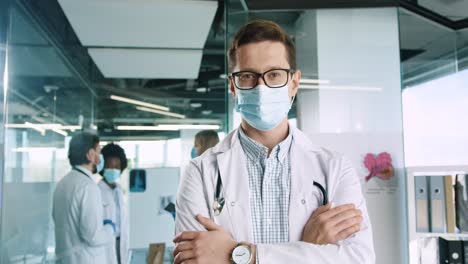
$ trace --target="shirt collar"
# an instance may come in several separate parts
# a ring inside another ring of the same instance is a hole
[[[260,158],[266,158],[268,153],[268,148],[259,143],[247,136],[244,132],[240,126],[239,131],[239,139],[242,146],[248,158],[252,160],[256,160]],[[280,161],[284,159],[288,153],[292,142],[292,133],[290,128],[287,136],[284,140],[274,147],[271,153],[275,157],[279,159]]]

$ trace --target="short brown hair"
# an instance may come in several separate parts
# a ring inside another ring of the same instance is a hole
[[[97,135],[85,132],[81,132],[74,135],[73,136],[69,144],[68,158],[71,166],[76,166],[85,164],[89,164],[90,162],[87,157],[88,151],[91,149],[96,149],[99,144],[99,138]]]
[[[220,140],[217,132],[213,130],[202,130],[195,135],[195,139],[199,142],[201,149],[200,148],[200,153],[204,152],[208,149],[215,146]]]
[[[275,22],[267,20],[255,20],[245,25],[235,34],[228,51],[228,62],[229,72],[233,70],[237,62],[236,54],[239,47],[243,45],[265,41],[275,41],[283,43],[286,49],[288,57],[288,61],[292,69],[296,69],[296,52],[294,43],[286,32]]]

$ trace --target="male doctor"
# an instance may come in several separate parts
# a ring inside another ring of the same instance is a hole
[[[104,164],[100,156],[99,136],[87,133],[78,133],[72,137],[69,146],[69,151],[68,155],[72,170],[60,180],[54,192],[53,203],[53,218],[55,226],[56,256],[57,263],[70,264],[98,264],[109,263],[105,253],[105,247],[112,244],[115,240],[115,225],[111,220],[103,218],[103,211],[100,191],[96,183],[97,179],[94,174],[102,168],[100,164]]]
[[[284,30],[272,21],[258,20],[243,26],[234,37],[228,52],[230,79],[230,90],[236,101],[236,109],[242,116],[241,126],[230,134],[219,144],[191,162],[184,175],[178,192],[176,208],[176,231],[174,255],[176,264],[209,263],[234,263],[238,264],[259,263],[265,264],[280,263],[347,263],[366,264],[375,262],[371,226],[358,177],[349,160],[339,154],[314,145],[302,132],[288,125],[287,116],[297,92],[301,74],[296,68],[296,57],[294,44]],[[314,182],[323,186],[328,194],[330,203],[323,205],[325,197]]]

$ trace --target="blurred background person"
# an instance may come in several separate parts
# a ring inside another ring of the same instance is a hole
[[[54,195],[53,202],[53,218],[55,226],[56,252],[56,257],[57,263],[75,264],[80,264],[84,263],[95,264],[110,263],[106,257],[105,248],[110,245],[115,241],[115,225],[111,220],[103,218],[103,211],[101,195],[100,191],[96,183],[97,180],[94,174],[97,170],[102,169],[102,165],[101,150],[99,144],[99,136],[88,133],[80,133],[73,136],[70,142],[68,156],[72,169],[63,179],[58,182]]]
[[[101,191],[104,211],[104,217],[112,220],[115,224],[116,228],[115,239],[115,243],[106,248],[106,252],[109,264],[129,264],[129,249],[128,238],[129,228],[127,219],[128,217],[124,199],[124,193],[122,188],[118,181],[121,177],[122,173],[127,167],[127,158],[124,149],[118,145],[111,143],[102,148],[102,153],[104,160],[104,169],[100,173],[103,177],[102,181],[99,182],[98,185]]]
[[[212,130],[202,130],[195,135],[194,147],[192,148],[191,157],[193,158],[197,157],[201,155],[208,149],[215,146],[215,145],[219,143],[219,139],[218,134],[216,131]]]

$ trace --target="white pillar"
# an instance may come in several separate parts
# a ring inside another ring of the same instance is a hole
[[[305,12],[297,24],[296,33],[304,32],[307,37],[297,39],[299,65],[308,74],[318,73],[318,78],[323,81],[328,81],[329,90],[322,89],[314,90],[301,90],[298,98],[299,126],[315,144],[343,153],[352,160],[360,176],[374,232],[374,242],[378,264],[406,263],[406,214],[404,181],[403,140],[400,74],[398,15],[396,8],[379,8],[377,9],[345,9],[321,10]],[[385,151],[391,154],[396,175],[391,181],[383,181],[375,178],[366,183],[363,178],[368,174],[363,165],[363,157],[369,152],[377,154]]]

